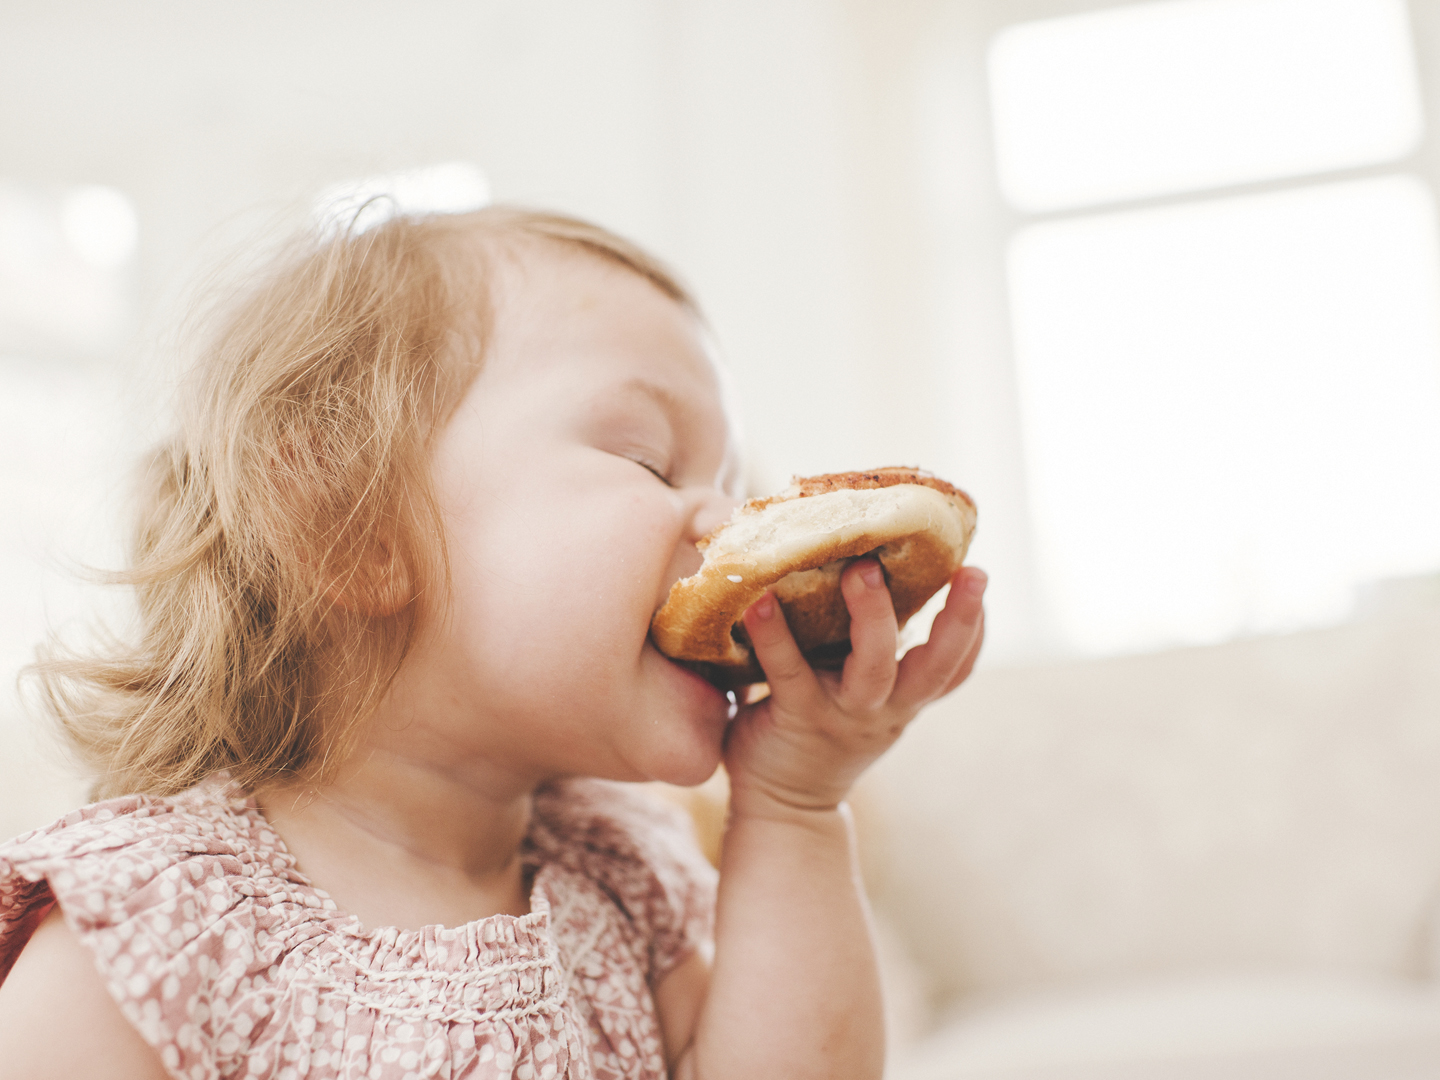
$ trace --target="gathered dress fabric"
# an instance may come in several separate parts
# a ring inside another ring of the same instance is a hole
[[[697,850],[684,815],[639,790],[603,781],[567,781],[540,789],[522,854],[533,876],[529,915],[495,915],[453,928],[365,929],[308,880],[252,799],[221,777],[174,797],[129,796],[98,803],[0,846],[0,981],[40,922],[56,902],[124,1014],[175,1078],[406,1080],[419,1077],[602,1080],[660,1080],[667,1072],[651,988],[709,941],[716,875]]]

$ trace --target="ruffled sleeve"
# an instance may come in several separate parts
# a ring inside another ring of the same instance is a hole
[[[0,844],[0,978],[6,976],[39,923],[62,896],[69,902],[62,905],[73,930],[83,935],[110,924],[119,913],[108,886],[123,874],[127,883],[144,884],[157,872],[147,854],[117,862],[114,855],[126,846],[132,831],[124,821],[146,810],[148,799],[129,797],[78,809],[50,825]]]
[[[531,841],[547,857],[598,883],[633,926],[648,984],[654,988],[677,966],[698,951],[708,951],[712,937],[717,874],[700,852],[689,820],[682,811],[637,786],[596,780],[573,780],[543,788],[537,795]]]
[[[252,1029],[266,1023],[280,996],[269,978],[281,957],[335,916],[333,903],[310,890],[308,896],[293,887],[293,861],[270,843],[249,844],[239,830],[264,827],[231,813],[217,786],[188,799],[121,798],[85,807],[50,826],[0,846],[0,961],[8,971],[46,910],[58,902],[69,928],[94,956],[101,975],[121,1011],[174,1075],[213,1076],[226,1074],[248,1047]],[[295,919],[292,909],[316,908],[311,919]]]

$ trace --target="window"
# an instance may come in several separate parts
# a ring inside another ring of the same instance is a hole
[[[1247,633],[1287,630],[1344,618],[1367,583],[1440,568],[1440,258],[1432,192],[1414,162],[1423,127],[1407,10],[1401,0],[1158,0],[995,28],[989,39],[988,70],[996,181],[1010,213],[1003,258],[1038,594],[1063,651],[1098,654],[1216,641]]]

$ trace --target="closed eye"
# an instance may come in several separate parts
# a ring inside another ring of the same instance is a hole
[[[668,486],[674,487],[672,481],[658,468],[639,458],[631,458],[631,460],[645,469]]]

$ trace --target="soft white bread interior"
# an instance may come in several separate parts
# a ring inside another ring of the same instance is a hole
[[[729,522],[699,542],[705,559],[697,574],[677,582],[652,623],[652,639],[663,654],[689,663],[720,685],[737,686],[764,680],[739,621],[746,608],[772,587],[799,646],[814,666],[839,667],[849,650],[849,616],[838,586],[842,570],[855,558],[874,554],[883,567],[901,626],[951,578],[962,562],[977,520],[974,504],[962,490],[917,469],[888,468],[797,479],[784,494],[750,501],[736,511]]]

